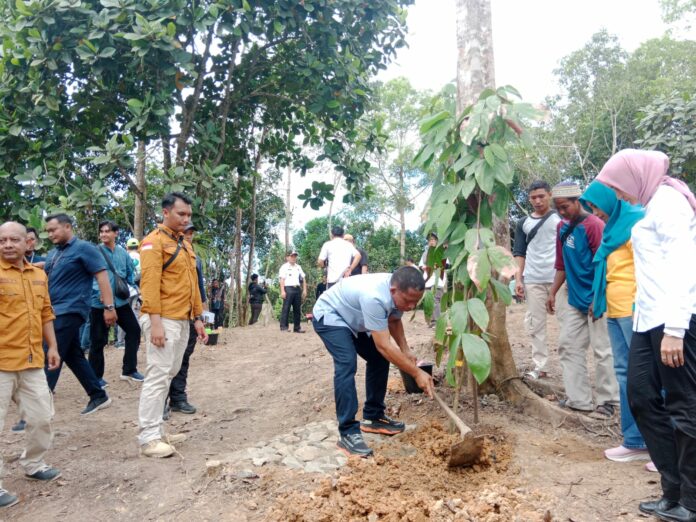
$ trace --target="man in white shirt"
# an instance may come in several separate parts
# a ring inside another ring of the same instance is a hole
[[[528,190],[528,199],[533,208],[532,214],[520,221],[517,226],[513,250],[513,254],[518,263],[518,270],[515,280],[515,294],[520,299],[526,297],[527,303],[527,312],[525,318],[525,324],[531,339],[534,368],[525,375],[533,380],[547,376],[546,367],[548,357],[548,347],[546,341],[547,312],[546,303],[554,279],[555,269],[557,227],[561,219],[551,207],[551,189],[548,183],[538,179],[532,183]]]
[[[301,267],[297,263],[298,252],[292,251],[286,255],[286,263],[280,267],[279,274],[281,297],[284,300],[282,308],[280,322],[280,331],[289,331],[288,321],[289,317],[290,307],[293,306],[293,311],[294,333],[302,333],[306,332],[300,327],[301,315],[301,302],[307,295],[306,277]]]
[[[345,277],[349,277],[360,263],[361,256],[357,249],[350,243],[344,239],[344,229],[340,226],[334,226],[331,231],[332,239],[324,243],[321,249],[317,262],[318,268],[327,268],[327,289],[335,284]]]
[[[419,262],[420,268],[423,272],[424,279],[426,280],[425,286],[426,292],[431,290],[437,283],[437,288],[435,294],[433,313],[429,327],[433,327],[440,315],[441,311],[440,303],[444,292],[447,288],[446,261],[442,262],[444,266],[437,270],[427,266],[427,258],[429,250],[437,247],[438,235],[433,232],[428,235],[428,244],[423,253]]]

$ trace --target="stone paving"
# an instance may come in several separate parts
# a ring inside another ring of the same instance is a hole
[[[313,422],[266,441],[260,441],[254,446],[234,452],[225,456],[222,462],[209,460],[208,467],[214,467],[223,463],[231,465],[248,473],[267,464],[273,464],[310,473],[319,473],[330,474],[346,464],[348,458],[335,446],[338,439],[337,421],[332,420]],[[378,444],[387,443],[398,437],[388,437],[364,433],[364,437],[367,444],[372,447]],[[411,429],[415,426],[407,426],[407,430]]]

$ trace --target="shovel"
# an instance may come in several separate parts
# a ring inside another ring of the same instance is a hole
[[[440,406],[454,424],[458,427],[461,437],[461,441],[451,446],[448,467],[456,467],[473,465],[480,458],[483,447],[484,436],[474,436],[472,431],[452,410],[438,394],[433,389],[433,395]]]

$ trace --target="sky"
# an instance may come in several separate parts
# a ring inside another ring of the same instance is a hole
[[[623,48],[631,52],[647,39],[663,36],[667,28],[662,22],[658,0],[491,0],[496,79],[498,85],[510,84],[516,87],[526,101],[537,103],[559,91],[553,73],[563,57],[580,48],[589,41],[594,33],[604,28],[617,37]],[[408,9],[408,47],[398,51],[397,59],[377,77],[384,81],[401,76],[406,77],[416,88],[436,91],[455,78],[457,65],[455,0],[418,0]],[[302,202],[294,198],[311,184],[311,175],[304,179],[293,178],[293,197],[296,202],[293,217],[293,231],[300,230],[307,221],[328,213],[328,205],[317,211],[301,207]],[[409,214],[407,226],[414,230],[420,223],[421,204]],[[329,175],[321,181],[332,183]]]

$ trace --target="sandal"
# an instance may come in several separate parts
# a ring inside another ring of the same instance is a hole
[[[615,407],[611,404],[607,404],[600,405],[591,413],[589,415],[591,418],[601,420],[607,420],[611,419],[614,415],[615,411]]]

